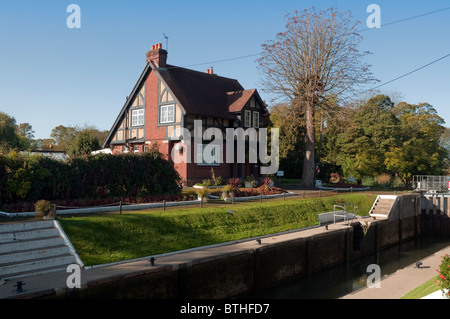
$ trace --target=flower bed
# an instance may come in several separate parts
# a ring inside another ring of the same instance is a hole
[[[287,193],[287,191],[281,188],[275,187],[266,188],[264,187],[259,187],[257,188],[238,188],[234,193],[235,197],[246,197],[264,195],[271,195]],[[220,197],[222,195],[222,191],[218,190],[220,191],[216,191],[210,192],[210,195],[216,196]]]

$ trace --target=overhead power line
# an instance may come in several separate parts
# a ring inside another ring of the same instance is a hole
[[[434,64],[446,58],[450,57],[450,54],[448,54],[431,62],[414,70],[400,76],[396,78],[384,83],[372,88],[371,90],[374,90],[381,87],[391,83],[407,76],[425,68]]]
[[[446,7],[441,9],[429,12],[414,16],[382,24],[382,28],[387,26],[404,22],[422,17],[429,15],[435,14],[443,11],[450,10],[450,7]],[[207,62],[188,65],[184,66],[185,67],[191,67],[205,65],[209,64],[225,62],[247,58],[261,55],[263,53],[254,53],[256,54],[251,54],[247,55],[234,57],[225,59]],[[370,30],[374,30],[370,28],[366,28],[368,29],[363,29],[358,31],[358,32],[362,32]]]
[[[241,59],[247,58],[260,55],[263,53],[254,53],[256,54],[251,54],[243,56],[241,56],[225,59],[213,61],[201,63],[194,64],[183,66],[186,67],[190,67],[204,65],[216,63],[224,62]]]
[[[384,27],[395,24],[411,20],[429,15],[437,13],[448,10],[450,10],[450,6],[445,8],[418,15],[402,19],[386,23],[382,23],[382,27]],[[370,30],[374,30],[371,28],[367,28],[365,29],[360,30],[357,32],[364,32]]]

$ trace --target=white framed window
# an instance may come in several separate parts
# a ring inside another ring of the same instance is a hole
[[[244,115],[244,126],[246,127],[250,127],[251,125],[251,111],[247,110],[245,110]]]
[[[174,111],[175,107],[172,103],[171,105],[162,105],[160,108],[160,123],[171,123],[175,121],[175,113]]]
[[[259,128],[259,112],[255,111],[253,113],[253,127],[258,128]]]
[[[202,144],[197,144],[196,154],[197,158],[197,165],[202,166],[219,166],[220,164],[220,149],[219,145],[207,144],[206,145]]]
[[[132,113],[132,126],[140,126],[144,125],[144,109],[139,109],[137,110],[133,110]]]

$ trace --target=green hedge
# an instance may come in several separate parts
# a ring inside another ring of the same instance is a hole
[[[149,152],[151,153],[111,155],[101,154],[93,156],[84,156],[74,157],[66,162],[62,162],[37,155],[32,156],[13,153],[6,155],[0,155],[0,196],[1,204],[36,201],[42,199],[50,200],[67,199],[144,196],[166,194],[178,194],[181,190],[180,177],[170,162],[166,160],[157,152]]]

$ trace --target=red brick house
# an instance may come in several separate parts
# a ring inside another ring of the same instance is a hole
[[[178,148],[177,144],[184,138],[180,132],[187,130],[194,136],[194,120],[201,121],[202,133],[212,126],[225,132],[226,128],[248,128],[253,127],[257,130],[261,127],[265,127],[268,113],[267,109],[256,89],[245,90],[237,80],[215,75],[212,69],[202,72],[192,70],[167,64],[167,51],[162,48],[161,44],[157,44],[146,54],[147,64],[116,119],[103,145],[104,148],[110,148],[113,154],[128,152],[146,152],[152,147],[158,147],[160,152],[172,161],[171,152],[181,152],[185,149],[192,153],[194,149]],[[221,176],[226,179],[232,177],[245,177],[249,175],[259,176],[260,163],[248,163],[248,154],[244,163],[228,162],[224,160],[226,153],[224,133],[222,153],[211,151],[211,159],[188,162],[174,163],[175,167],[186,184],[192,184],[206,178],[211,178],[211,168],[213,168],[215,176]],[[204,145],[210,142],[203,140]]]

